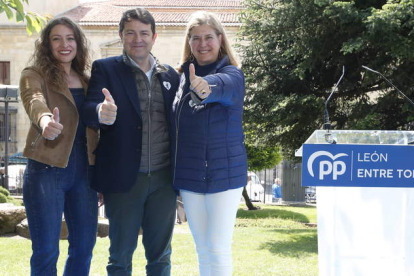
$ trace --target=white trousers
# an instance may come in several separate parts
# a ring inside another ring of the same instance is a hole
[[[200,276],[231,276],[233,271],[232,264],[232,254],[231,249],[233,232],[236,218],[236,214],[241,200],[241,195],[243,188],[239,188],[217,193],[207,194],[203,194],[182,190],[180,191],[182,197],[187,218],[196,246],[198,257]]]

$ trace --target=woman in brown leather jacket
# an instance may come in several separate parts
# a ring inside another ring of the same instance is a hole
[[[87,42],[84,35],[78,26],[68,18],[62,17],[51,20],[42,32],[31,61],[32,66],[24,69],[21,76],[20,87],[22,101],[31,122],[26,144],[23,154],[29,158],[24,176],[23,193],[32,242],[31,275],[56,275],[56,264],[59,254],[59,242],[63,213],[68,229],[69,249],[63,276],[88,276],[92,255],[92,251],[95,244],[97,227],[97,193],[91,189],[89,183],[93,158],[92,152],[97,142],[97,132],[88,128],[83,124],[78,111],[84,102],[88,79],[86,72],[90,64]]]

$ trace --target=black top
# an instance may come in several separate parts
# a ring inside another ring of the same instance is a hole
[[[86,127],[81,118],[81,112],[79,112],[85,100],[85,92],[83,88],[70,88],[70,92],[71,92],[76,104],[77,109],[79,114],[79,121],[77,130],[74,143],[85,143],[86,141]]]

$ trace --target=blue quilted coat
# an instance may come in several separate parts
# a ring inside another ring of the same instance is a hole
[[[174,188],[201,193],[215,193],[245,186],[247,181],[247,157],[243,141],[244,137],[242,126],[243,108],[245,89],[243,72],[238,68],[229,64],[228,58],[225,57],[215,63],[204,66],[200,66],[195,63],[196,75],[204,78],[212,87],[212,93],[197,106],[191,98],[189,91],[189,63],[184,64],[180,82],[180,86],[173,104],[173,129],[175,133],[175,140],[173,145],[175,149],[174,180]]]

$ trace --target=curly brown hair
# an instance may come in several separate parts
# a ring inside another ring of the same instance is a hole
[[[71,29],[74,33],[75,40],[77,45],[77,54],[71,64],[71,68],[87,83],[89,78],[86,73],[90,68],[91,61],[90,61],[88,41],[79,26],[68,17],[57,17],[48,22],[48,23],[42,31],[39,40],[36,40],[35,51],[31,59],[32,65],[40,68],[43,73],[45,78],[54,85],[59,86],[57,87],[67,86],[67,84],[64,71],[58,60],[54,57],[51,50],[50,37],[51,30],[58,25],[63,25]]]

